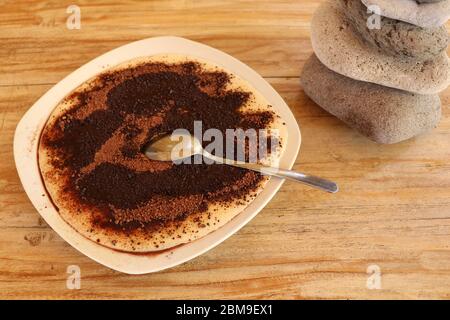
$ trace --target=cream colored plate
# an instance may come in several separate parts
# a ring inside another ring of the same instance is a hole
[[[89,62],[69,75],[53,87],[34,104],[23,117],[17,126],[14,139],[14,155],[17,169],[24,188],[31,201],[43,218],[61,237],[75,248],[92,259],[112,269],[129,274],[143,274],[158,271],[175,266],[198,256],[214,247],[235,233],[253,218],[271,199],[281,187],[283,180],[272,178],[255,200],[236,217],[219,229],[198,240],[165,251],[146,254],[135,254],[116,251],[97,244],[79,234],[60,217],[48,196],[42,180],[38,166],[37,152],[40,134],[51,112],[63,98],[84,82],[108,68],[135,58],[168,53],[193,56],[209,61],[237,75],[248,82],[267,99],[286,124],[288,137],[286,148],[280,160],[280,167],[290,169],[295,161],[300,147],[301,137],[298,125],[290,109],[277,92],[259,75],[246,65],[234,58],[218,50],[202,44],[178,37],[157,37],[134,42],[115,49]]]

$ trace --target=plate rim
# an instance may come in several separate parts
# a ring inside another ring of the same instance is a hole
[[[258,214],[276,194],[285,181],[280,179],[270,179],[260,194],[239,214],[220,228],[199,239],[181,246],[150,254],[136,254],[118,251],[98,244],[81,235],[61,218],[47,193],[38,165],[38,146],[41,133],[50,114],[62,99],[81,84],[109,67],[140,57],[161,54],[177,54],[188,55],[204,59],[224,68],[248,82],[268,100],[286,123],[288,133],[287,146],[280,162],[282,166],[291,169],[297,159],[301,143],[301,133],[297,120],[288,105],[273,87],[260,75],[246,64],[222,51],[201,43],[175,36],[160,36],[134,41],[111,50],[91,60],[66,76],[40,97],[24,114],[16,127],[13,146],[15,163],[21,183],[28,197],[40,215],[57,234],[74,248],[91,259],[111,269],[128,274],[145,274],[168,269],[193,259],[215,247],[237,232]],[[144,52],[161,49],[165,50],[144,55]]]

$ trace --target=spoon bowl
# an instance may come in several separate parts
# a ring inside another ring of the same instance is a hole
[[[145,154],[149,159],[157,161],[170,161],[174,162],[190,157],[194,155],[202,154],[203,149],[201,144],[199,140],[195,137],[188,134],[176,134],[171,135],[166,135],[154,141],[147,145],[144,151]]]

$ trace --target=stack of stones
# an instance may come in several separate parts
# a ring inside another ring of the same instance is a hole
[[[307,95],[320,106],[375,142],[388,144],[395,143],[408,139],[436,127],[441,117],[441,103],[438,93],[446,89],[450,81],[450,65],[446,50],[449,40],[448,33],[444,25],[450,15],[450,0],[329,0],[321,5],[313,17],[311,34],[313,47],[315,54],[306,63],[301,76],[302,85]],[[374,17],[378,19],[378,27],[375,22]]]

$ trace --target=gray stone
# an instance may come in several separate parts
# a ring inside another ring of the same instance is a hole
[[[381,11],[380,14],[383,16],[402,21],[425,28],[429,28],[438,27],[444,25],[450,17],[450,0],[436,1],[420,1],[420,3],[414,0],[361,0],[367,6],[375,5],[379,7]]]
[[[301,83],[306,94],[321,107],[344,122],[348,125],[377,143],[390,144],[399,142],[408,139],[432,129],[438,124],[441,114],[441,107],[439,95],[421,95],[354,80],[335,73],[327,68],[313,55],[305,64],[301,77]]]
[[[425,29],[408,23],[384,17],[381,17],[379,28],[373,29],[368,29],[367,22],[372,14],[368,13],[365,5],[359,0],[337,0],[351,24],[361,37],[372,45],[382,50],[387,54],[421,60],[428,60],[433,59],[445,50],[448,46],[449,36],[447,31],[444,26],[429,29]]]
[[[312,22],[311,35],[313,48],[320,61],[333,71],[354,79],[374,83],[407,91],[423,94],[433,94],[438,93],[446,89],[450,80],[450,65],[446,52],[443,52],[434,59],[425,61],[417,61],[400,57],[387,55],[382,51],[362,41],[353,28],[336,1],[323,2],[314,15]]]

